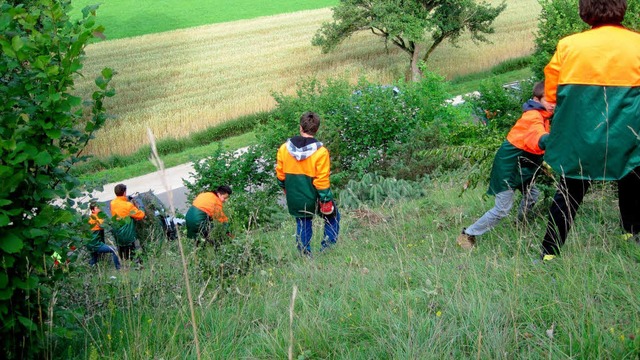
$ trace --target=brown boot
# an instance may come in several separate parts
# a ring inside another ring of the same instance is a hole
[[[472,249],[475,245],[475,236],[466,234],[464,228],[462,232],[457,238],[457,244],[461,247],[466,250]]]

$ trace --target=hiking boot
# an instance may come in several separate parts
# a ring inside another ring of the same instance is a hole
[[[554,260],[556,257],[556,255],[549,254],[545,254],[541,256],[543,257],[542,258],[543,262],[546,262]]]
[[[466,234],[464,228],[462,232],[457,238],[457,244],[464,249],[469,250],[467,249],[472,249],[475,245],[475,236]]]

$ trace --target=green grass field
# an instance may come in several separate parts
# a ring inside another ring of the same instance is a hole
[[[237,234],[242,263],[251,268],[244,276],[223,275],[222,261],[228,252],[195,251],[190,241],[185,241],[202,359],[286,359],[290,347],[294,359],[636,359],[640,351],[640,245],[620,239],[614,188],[596,186],[586,199],[561,257],[545,264],[539,261],[539,245],[544,231],[547,202],[538,205],[529,224],[516,224],[514,213],[491,232],[479,238],[478,246],[469,253],[457,247],[454,240],[463,228],[492,206],[491,199],[483,198],[484,188],[476,188],[458,196],[465,173],[460,172],[438,177],[426,186],[427,194],[423,199],[356,211],[344,211],[338,246],[309,260],[297,255],[293,234],[296,223],[290,218],[274,230]],[[184,281],[179,270],[180,258],[175,242],[166,244],[157,257],[151,256],[144,270],[115,272],[107,259],[96,269],[88,269],[84,262],[57,293],[58,305],[73,310],[82,334],[65,343],[51,343],[52,356],[83,359],[112,358],[196,358]],[[322,227],[316,220],[312,247],[318,249]],[[255,254],[266,255],[267,262],[258,263]],[[292,307],[292,288],[299,289]],[[150,245],[150,253],[159,249]]]
[[[102,2],[98,11],[99,23],[106,27],[105,36],[109,39],[116,39],[204,25],[285,13],[329,7],[337,4],[338,0],[237,0],[232,2],[221,0],[164,0],[160,1],[144,0],[111,0]],[[88,5],[101,3],[97,0],[72,0],[73,7],[79,15],[81,9]]]

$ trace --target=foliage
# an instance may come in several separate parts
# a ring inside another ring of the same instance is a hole
[[[542,7],[535,43],[536,43],[536,49],[533,56],[532,69],[536,78],[541,79],[544,77],[544,68],[550,60],[555,52],[558,41],[562,38],[572,34],[586,30],[590,27],[580,19],[579,13],[578,0],[539,0]],[[640,31],[640,0],[627,0],[628,4],[624,25],[633,30]]]
[[[493,130],[506,134],[515,123],[522,113],[522,105],[528,100],[532,98],[533,82],[529,80],[517,82],[511,87],[505,87],[497,81],[491,79],[481,82],[479,90],[480,97],[469,97],[468,99],[475,109],[478,116],[483,117],[489,127]]]
[[[105,68],[95,82],[98,88],[83,106],[83,99],[73,95],[74,77],[82,68],[82,58],[86,44],[103,30],[94,24],[96,7],[84,8],[82,19],[73,22],[68,16],[70,1],[39,0],[27,2],[0,2],[0,44],[2,51],[0,62],[0,135],[0,176],[3,180],[0,186],[0,252],[3,270],[0,274],[0,316],[3,325],[0,331],[5,356],[11,358],[36,356],[42,349],[43,333],[55,328],[55,324],[47,322],[47,306],[53,308],[49,284],[61,278],[59,271],[53,271],[51,254],[56,250],[64,259],[69,245],[78,246],[88,232],[85,224],[80,224],[81,216],[68,205],[75,205],[71,199],[64,203],[58,199],[76,198],[81,195],[79,180],[69,174],[70,167],[86,158],[82,152],[87,143],[107,119],[103,106],[104,98],[115,94],[109,86],[113,71]]]
[[[418,62],[421,58],[425,63],[430,55],[443,41],[448,40],[455,44],[456,40],[465,32],[469,32],[475,42],[487,42],[486,34],[493,33],[492,22],[506,7],[505,2],[495,7],[485,2],[478,3],[474,0],[448,0],[428,1],[418,0],[406,1],[384,0],[341,0],[339,5],[332,9],[334,22],[325,24],[316,32],[311,44],[322,47],[323,52],[329,52],[344,40],[359,31],[370,31],[375,35],[382,37],[387,45],[390,42],[409,54],[412,80],[417,81],[421,74]],[[431,34],[431,40],[426,39]]]
[[[345,187],[339,194],[340,205],[346,209],[357,209],[364,206],[371,207],[376,207],[393,204],[402,201],[419,198],[427,194],[422,184],[429,179],[424,177],[423,182],[417,182],[402,180],[398,180],[394,178],[385,178],[381,176],[369,173],[364,175],[360,181],[350,180]]]
[[[267,152],[263,146],[249,146],[245,151],[225,152],[220,145],[217,151],[210,157],[201,161],[194,162],[193,183],[185,181],[185,185],[189,191],[191,199],[203,191],[214,191],[218,186],[227,185],[231,187],[233,191],[229,201],[225,205],[225,212],[230,218],[230,222],[236,231],[266,224],[271,221],[271,216],[276,214],[282,210],[276,205],[276,198],[280,192],[273,175],[275,153],[271,148]]]
[[[203,279],[212,278],[222,288],[228,289],[237,283],[239,277],[243,276],[271,260],[264,245],[251,236],[243,236],[235,237],[223,243],[214,251],[210,248],[205,248],[199,249],[198,269]]]
[[[296,96],[276,95],[278,105],[270,122],[258,128],[259,140],[265,147],[275,149],[285,140],[282,135],[294,136],[298,133],[299,115],[306,111],[313,110],[321,116],[322,122],[317,137],[330,150],[332,162],[332,182],[345,184],[350,178],[359,178],[368,172],[383,171],[394,164],[392,153],[399,159],[408,152],[413,152],[448,141],[457,134],[456,129],[470,118],[469,109],[444,106],[446,99],[450,97],[444,89],[445,84],[442,78],[430,72],[425,72],[424,80],[413,83],[398,82],[395,92],[393,86],[379,86],[362,79],[354,87],[343,80],[329,80],[324,85],[314,79],[300,82]],[[412,146],[413,150],[409,151],[407,146]]]

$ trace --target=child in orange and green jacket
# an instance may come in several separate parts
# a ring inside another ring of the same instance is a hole
[[[120,257],[124,259],[129,259],[132,251],[139,248],[139,242],[136,235],[134,220],[139,221],[144,220],[145,213],[137,208],[134,204],[129,201],[126,193],[127,187],[123,184],[117,184],[114,189],[116,197],[110,204],[112,217],[114,218],[113,224],[114,234]]]
[[[87,242],[87,249],[89,250],[91,258],[88,265],[94,266],[97,262],[100,254],[108,253],[112,253],[113,262],[116,269],[119,270],[121,266],[118,256],[114,248],[105,244],[104,239],[104,230],[101,225],[105,221],[100,216],[101,209],[94,203],[90,204],[91,215],[89,220],[89,224],[92,225],[91,232],[92,230],[92,238],[88,244]]]
[[[553,105],[547,102],[544,96],[544,83],[540,82],[533,87],[533,98],[523,105],[523,114],[509,132],[506,139],[498,150],[494,159],[490,180],[489,188],[486,194],[495,195],[495,206],[487,212],[472,225],[464,229],[457,239],[457,244],[466,249],[471,249],[475,244],[476,236],[482,235],[493,228],[501,219],[507,216],[513,204],[516,188],[524,195],[519,207],[519,218],[523,218],[527,211],[531,209],[538,199],[539,192],[533,184],[534,178],[542,162],[545,147],[550,128],[550,118],[553,113]]]
[[[213,192],[209,191],[201,193],[197,195],[185,216],[188,238],[193,239],[197,239],[199,235],[204,238],[206,242],[212,242],[216,247],[221,241],[218,235],[213,239],[210,238],[210,232],[211,222],[214,221],[222,226],[225,233],[230,236],[228,225],[229,220],[223,210],[223,205],[228,199],[232,193],[232,189],[228,186],[224,185],[219,187]]]
[[[279,185],[285,192],[288,209],[291,215],[295,216],[297,226],[296,237],[298,249],[303,255],[311,256],[312,218],[319,211],[325,223],[324,232],[324,237],[321,244],[323,250],[336,243],[339,232],[340,215],[333,201],[333,194],[330,187],[330,159],[328,150],[314,137],[320,126],[320,117],[311,111],[302,115],[300,119],[300,135],[289,139],[278,149],[277,158],[276,173]]]

